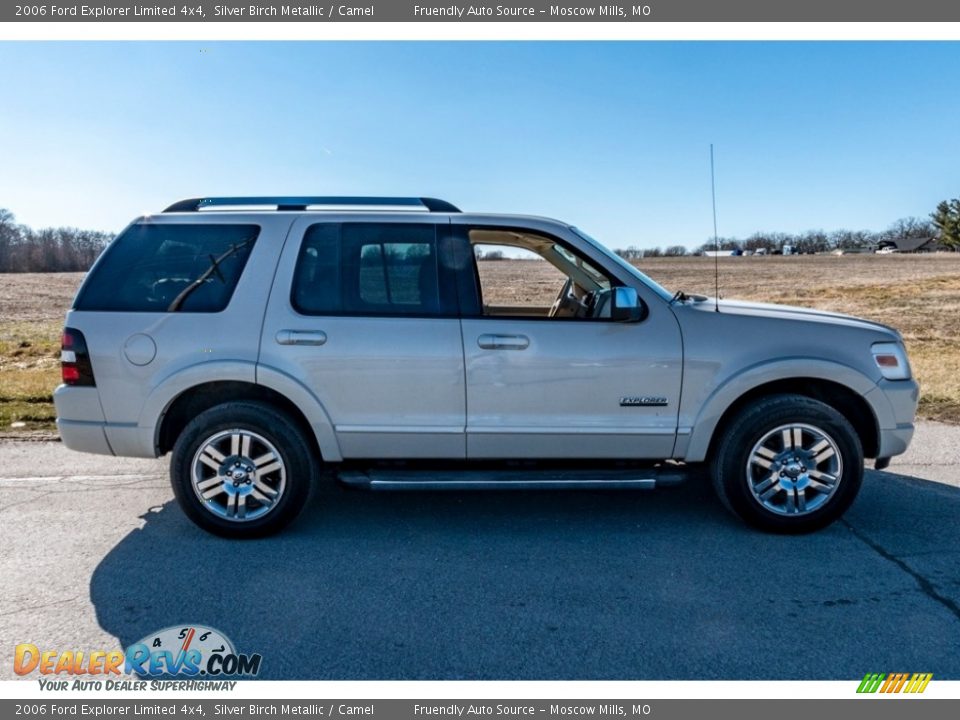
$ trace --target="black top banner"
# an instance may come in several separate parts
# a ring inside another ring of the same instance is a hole
[[[578,2],[547,2],[539,1],[481,4],[369,0],[346,4],[334,3],[238,2],[234,0],[145,3],[119,1],[80,3],[68,2],[28,2],[24,4],[3,4],[0,8],[0,21],[27,22],[328,22],[744,22],[943,22],[960,21],[960,4],[935,0],[785,0],[648,0],[639,4],[594,4]]]
[[[899,720],[907,715],[912,720],[936,720],[956,716],[958,701],[943,699],[912,701],[905,698],[869,701],[853,699],[813,700],[772,699],[676,700],[581,700],[559,699],[555,700],[427,699],[408,700],[254,699],[197,699],[185,695],[178,700],[143,698],[106,699],[78,697],[22,701],[0,700],[2,717],[33,715],[49,718],[121,718],[142,717],[199,718],[233,717],[263,720],[315,720],[375,718],[379,720],[478,720],[482,717],[494,720],[581,720],[586,717],[601,720],[685,720],[692,718],[759,720],[775,717],[779,720],[807,720],[812,717],[842,717],[849,720]]]

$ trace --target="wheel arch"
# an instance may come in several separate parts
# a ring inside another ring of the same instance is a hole
[[[857,432],[866,458],[876,457],[879,449],[881,424],[877,414],[878,409],[864,396],[877,385],[857,371],[830,363],[821,363],[828,367],[810,366],[804,374],[789,373],[780,376],[769,377],[769,372],[760,377],[753,377],[751,383],[742,377],[735,378],[724,385],[709,399],[696,421],[683,459],[689,462],[699,462],[711,457],[724,427],[728,425],[730,419],[748,405],[763,397],[781,394],[797,394],[823,402],[843,414]]]
[[[179,434],[190,420],[198,414],[223,402],[245,400],[267,403],[284,411],[300,426],[318,457],[329,462],[336,462],[342,459],[334,431],[326,412],[311,393],[291,379],[280,375],[281,383],[256,382],[251,379],[223,379],[202,381],[180,388],[168,398],[156,424],[154,441],[157,455],[161,455],[171,450]]]

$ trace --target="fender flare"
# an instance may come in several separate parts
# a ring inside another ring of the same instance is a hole
[[[153,427],[153,448],[157,447],[158,437],[164,416],[175,399],[193,387],[214,382],[233,381],[264,386],[282,395],[298,408],[310,425],[324,461],[339,462],[342,458],[333,426],[325,409],[317,398],[309,389],[286,374],[250,361],[225,360],[208,362],[190,366],[178,371],[160,381],[149,394],[143,405],[138,423],[141,428]]]
[[[746,394],[762,385],[781,380],[792,380],[802,378],[828,381],[842,385],[864,398],[871,409],[880,427],[890,409],[877,405],[875,393],[871,398],[871,391],[877,388],[876,382],[856,369],[839,363],[815,358],[796,357],[758,364],[744,370],[726,379],[713,391],[696,416],[683,457],[686,462],[700,462],[706,459],[707,453],[722,416],[734,403]]]
[[[256,370],[256,383],[275,391],[288,399],[301,411],[313,430],[322,457],[325,462],[339,462],[343,460],[333,424],[325,408],[320,400],[308,387],[291,376],[272,367],[258,364]]]

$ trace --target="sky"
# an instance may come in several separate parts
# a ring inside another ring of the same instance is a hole
[[[940,200],[960,196],[960,96],[954,88],[960,73],[960,43],[926,42],[342,42],[95,42],[0,42],[0,204],[33,228],[64,225],[117,232],[138,215],[159,211],[179,198],[224,195],[400,195],[441,197],[469,211],[547,215],[575,224],[612,248],[702,244],[712,236],[709,145],[715,145],[718,233],[743,238],[756,231],[800,232],[811,229],[883,229],[899,217],[927,217]]]

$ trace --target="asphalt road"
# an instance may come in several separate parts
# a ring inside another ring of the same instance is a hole
[[[56,443],[0,441],[0,679],[12,678],[12,646],[27,641],[49,649],[116,649],[170,625],[199,622],[222,630],[242,652],[263,654],[263,677],[283,679],[855,679],[867,672],[933,672],[937,678],[960,679],[960,428],[925,423],[910,454],[894,461],[888,472],[869,472],[859,499],[843,521],[812,536],[782,537],[755,533],[724,513],[707,487],[697,483],[651,492],[373,494],[325,486],[297,524],[275,538],[233,543],[203,533],[186,520],[172,500],[164,462],[76,455]]]

